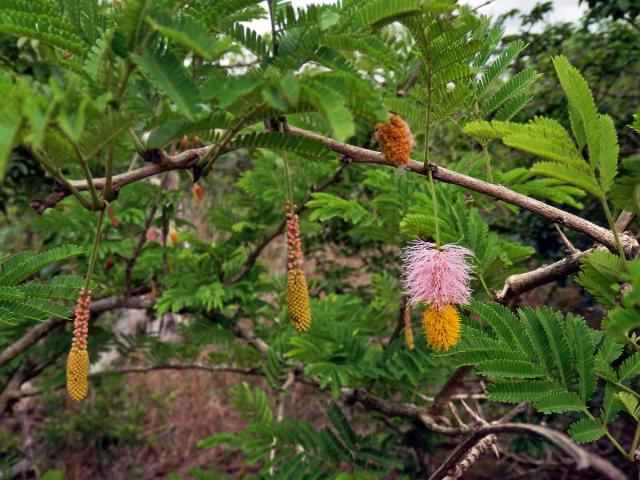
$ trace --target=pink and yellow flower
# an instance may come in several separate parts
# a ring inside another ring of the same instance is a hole
[[[404,275],[403,285],[409,307],[423,303],[427,305],[423,320],[423,325],[428,342],[436,350],[447,350],[458,342],[460,330],[460,323],[457,311],[453,304],[467,304],[471,295],[470,283],[471,279],[471,267],[467,262],[467,258],[473,255],[471,251],[459,245],[450,244],[437,248],[435,244],[419,240],[406,247],[403,256]]]

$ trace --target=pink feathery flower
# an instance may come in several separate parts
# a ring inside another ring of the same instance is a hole
[[[422,302],[439,311],[446,305],[468,303],[471,293],[469,284],[471,279],[470,266],[466,261],[466,257],[474,255],[471,251],[461,246],[452,244],[444,245],[439,249],[435,248],[435,244],[419,240],[407,246],[402,256],[404,269],[403,285],[410,307]]]

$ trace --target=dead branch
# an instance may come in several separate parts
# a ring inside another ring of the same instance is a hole
[[[441,415],[447,405],[456,391],[461,385],[464,379],[473,368],[465,365],[457,368],[454,372],[448,379],[435,397],[433,403],[429,409],[429,414],[436,416]]]
[[[549,265],[545,265],[531,271],[519,274],[508,276],[502,289],[494,294],[494,299],[498,302],[503,304],[520,294],[546,284],[568,276],[578,271],[580,266],[580,260],[597,249],[601,249],[604,247],[596,247],[582,251],[573,252],[565,258],[559,261]],[[622,212],[616,222],[616,229],[621,233],[625,232],[635,217],[634,213],[626,212]]]

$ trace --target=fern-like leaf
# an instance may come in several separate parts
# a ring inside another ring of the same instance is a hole
[[[581,396],[585,402],[589,401],[594,393],[596,388],[596,381],[595,362],[593,354],[594,348],[594,344],[592,332],[582,317],[569,314],[566,320],[566,327],[574,362],[580,378],[580,392]]]
[[[7,286],[11,286],[15,285],[41,270],[44,267],[50,264],[67,258],[85,253],[85,248],[73,245],[68,245],[49,250],[39,254],[31,252],[23,252],[12,257],[0,264],[0,285]]]
[[[325,147],[323,143],[313,139],[302,137],[297,137],[290,135],[275,132],[273,133],[253,133],[240,136],[234,139],[231,143],[234,148],[263,148],[293,152],[305,157],[320,159],[324,160],[334,158],[334,154]]]
[[[525,380],[527,381],[497,383],[489,386],[487,392],[488,397],[491,401],[511,403],[519,403],[523,401],[535,401],[558,388],[548,381],[538,380]]]
[[[545,414],[556,413],[562,413],[570,411],[583,411],[585,407],[584,403],[580,397],[574,392],[553,392],[537,399],[534,403],[536,409]]]
[[[189,77],[187,72],[176,56],[168,50],[158,49],[154,50],[147,50],[139,54],[131,54],[132,58],[143,74],[153,85],[175,103],[177,107],[191,119],[195,118],[199,111],[200,96],[195,85]]]
[[[597,419],[586,418],[571,424],[568,433],[576,443],[580,444],[593,442],[604,436],[607,432],[606,428],[602,425],[601,421]]]

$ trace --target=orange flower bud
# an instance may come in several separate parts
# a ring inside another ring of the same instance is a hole
[[[375,134],[375,138],[379,144],[385,159],[395,166],[400,167],[406,166],[409,162],[411,150],[414,144],[414,140],[408,126],[399,115],[391,113],[389,117],[389,122],[378,124]]]
[[[193,186],[193,197],[196,202],[197,202],[201,201],[204,197],[205,195],[204,191],[201,186],[197,183],[196,182]]]

